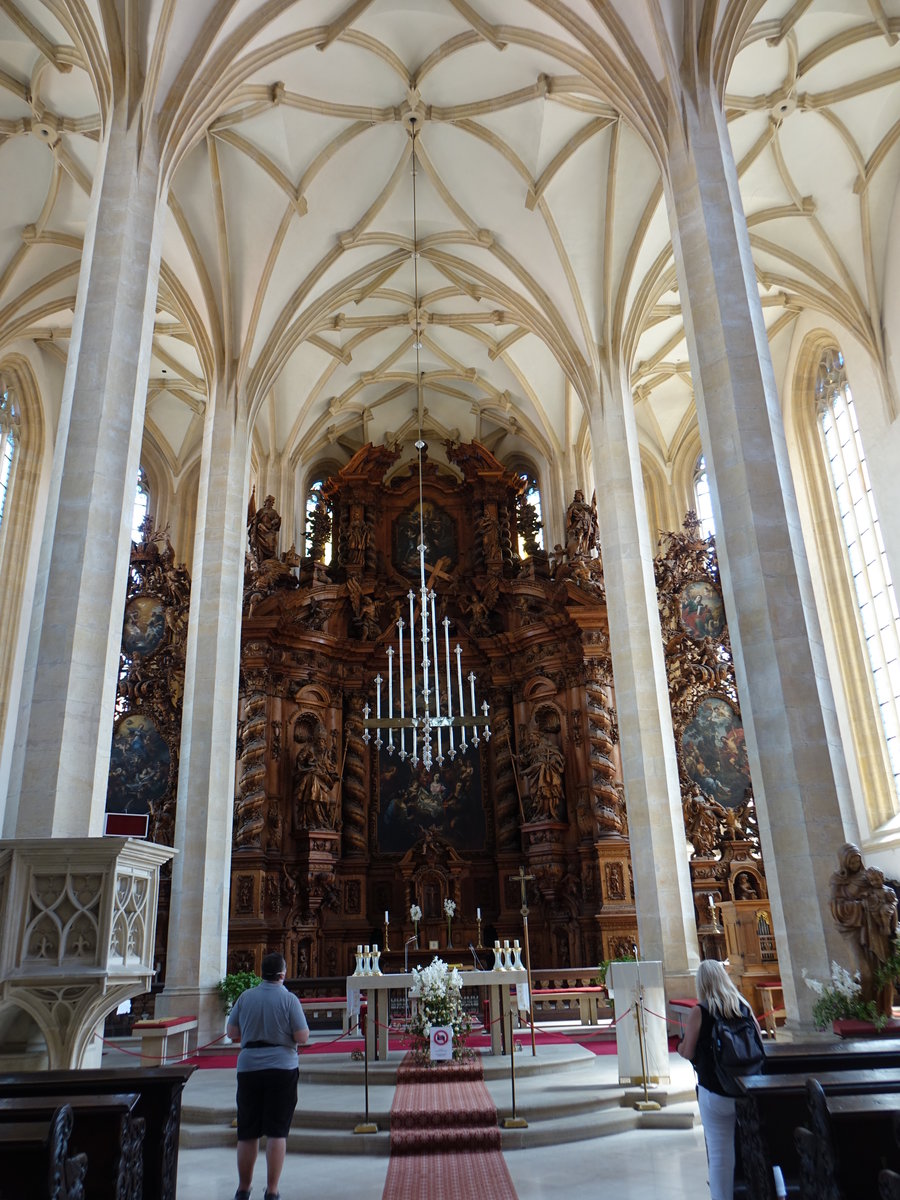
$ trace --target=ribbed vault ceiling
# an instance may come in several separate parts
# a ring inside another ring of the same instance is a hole
[[[427,430],[563,458],[584,434],[584,404],[603,356],[623,357],[631,374],[644,443],[662,461],[670,461],[692,423],[691,384],[658,158],[664,134],[666,97],[695,5],[667,0],[222,0],[0,0],[0,349],[22,335],[65,358],[89,197],[103,122],[123,96],[146,126],[154,114],[170,182],[147,429],[177,474],[197,456],[206,398],[223,363],[236,363],[239,385],[255,408],[258,453],[307,462],[339,441],[345,448],[409,433],[421,405]],[[721,0],[708,6],[714,76],[723,92],[775,361],[804,308],[840,319],[880,361],[885,248],[900,167],[900,0]],[[418,263],[413,262],[409,119],[418,127]],[[418,265],[422,376],[416,380],[414,266]]]

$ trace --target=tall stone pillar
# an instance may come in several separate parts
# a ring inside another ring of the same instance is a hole
[[[219,384],[207,415],[203,446],[189,624],[175,834],[176,857],[174,861],[167,950],[166,985],[156,1004],[157,1015],[198,1014],[200,1045],[222,1034],[225,1020],[214,984],[226,974],[226,961],[236,746],[236,729],[249,448],[248,420],[233,388]]]
[[[786,449],[782,419],[733,156],[718,100],[704,85],[696,84],[671,122],[666,191],[702,441],[712,488],[718,556],[752,776],[789,1021],[810,1023],[813,994],[803,985],[802,968],[819,978],[828,978],[830,958],[844,959],[845,953],[828,911],[828,887],[838,847],[857,833]]]
[[[669,994],[693,994],[693,975],[699,962],[699,955],[674,742],[634,410],[630,392],[618,370],[607,377],[602,401],[595,401],[591,425],[598,512],[621,750],[642,957],[662,960]]]
[[[136,120],[128,128],[124,103],[112,112],[102,163],[97,175],[84,246],[29,638],[11,778],[8,828],[18,837],[80,837],[102,834],[134,495],[139,464],[157,290],[162,227],[159,172],[153,133]]]

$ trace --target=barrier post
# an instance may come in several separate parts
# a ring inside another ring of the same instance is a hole
[[[356,1134],[370,1134],[378,1132],[378,1127],[376,1123],[370,1121],[369,1114],[369,1090],[368,1067],[368,1040],[365,1036],[363,1039],[364,1051],[364,1076],[365,1098],[365,1121],[356,1125],[353,1131]]]
[[[509,1017],[509,1050],[512,1105],[512,1116],[504,1118],[501,1123],[504,1129],[525,1128],[529,1127],[527,1121],[517,1115],[515,1080],[515,1045],[513,1031],[513,1014],[510,1010]]]

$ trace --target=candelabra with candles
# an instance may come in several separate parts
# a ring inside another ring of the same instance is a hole
[[[443,618],[443,656],[441,650],[435,611],[435,592],[426,585],[426,549],[424,536],[422,451],[426,448],[422,437],[420,400],[417,442],[419,495],[418,594],[411,587],[407,594],[409,609],[408,624],[401,616],[396,620],[398,651],[391,644],[387,648],[387,680],[379,673],[376,677],[375,716],[367,702],[363,710],[363,740],[368,745],[371,729],[376,733],[374,744],[379,751],[385,746],[389,755],[397,751],[402,762],[408,757],[415,768],[421,760],[426,770],[444,763],[444,733],[450,759],[490,738],[489,703],[476,704],[476,675],[471,671],[467,674],[469,710],[467,715],[462,663],[462,647],[454,646],[455,678],[451,667],[450,618]],[[422,320],[419,297],[416,186],[416,118],[411,116],[409,123],[412,146],[413,263],[416,323],[415,342],[417,384],[421,390],[420,354],[422,343]],[[383,686],[387,683],[387,713],[383,713]],[[395,656],[397,662],[397,706],[395,710]],[[417,662],[416,639],[422,644]],[[409,687],[409,712],[405,701]],[[441,678],[441,657],[445,674]],[[407,733],[412,737],[407,749]],[[457,695],[454,703],[454,681]]]

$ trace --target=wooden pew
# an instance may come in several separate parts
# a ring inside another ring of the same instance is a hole
[[[814,1044],[777,1042],[765,1045],[766,1057],[764,1073],[769,1074],[801,1073],[808,1076],[826,1072],[856,1069],[900,1068],[900,1039],[874,1038],[864,1040]]]
[[[880,1174],[883,1169],[900,1166],[893,1130],[896,1117],[900,1112],[900,1096],[897,1092],[844,1095],[827,1095],[816,1079],[807,1081],[808,1128],[797,1128],[797,1145],[801,1156],[803,1185],[802,1200],[854,1200],[858,1197],[875,1197]]]
[[[72,1109],[65,1105],[55,1110],[48,1118],[35,1121],[12,1121],[0,1125],[0,1175],[4,1200],[84,1200],[83,1184],[88,1164],[86,1154],[69,1155],[69,1139],[73,1125]]]
[[[51,1119],[60,1108],[68,1107],[75,1121],[68,1141],[72,1154],[83,1154],[91,1167],[83,1183],[85,1200],[142,1200],[142,1156],[145,1125],[142,1118],[134,1116],[139,1099],[136,1093],[73,1096],[22,1096],[0,1100],[0,1131],[20,1119],[35,1122]],[[4,1185],[0,1183],[0,1197]]]
[[[743,1094],[737,1101],[737,1137],[739,1152],[735,1194],[748,1196],[756,1200],[775,1200],[772,1166],[779,1165],[783,1171],[790,1195],[800,1195],[801,1162],[794,1135],[795,1128],[806,1124],[808,1113],[806,1075],[798,1071],[791,1074],[750,1076],[741,1081]],[[837,1070],[819,1072],[816,1076],[827,1095],[860,1095],[895,1092],[900,1093],[900,1070],[889,1066],[883,1069]]]
[[[0,1075],[0,1098],[91,1095],[133,1092],[139,1096],[134,1115],[145,1120],[142,1163],[144,1196],[149,1200],[176,1200],[177,1159],[180,1129],[182,1092],[193,1071],[193,1066],[180,1065],[154,1068],[60,1070]]]

